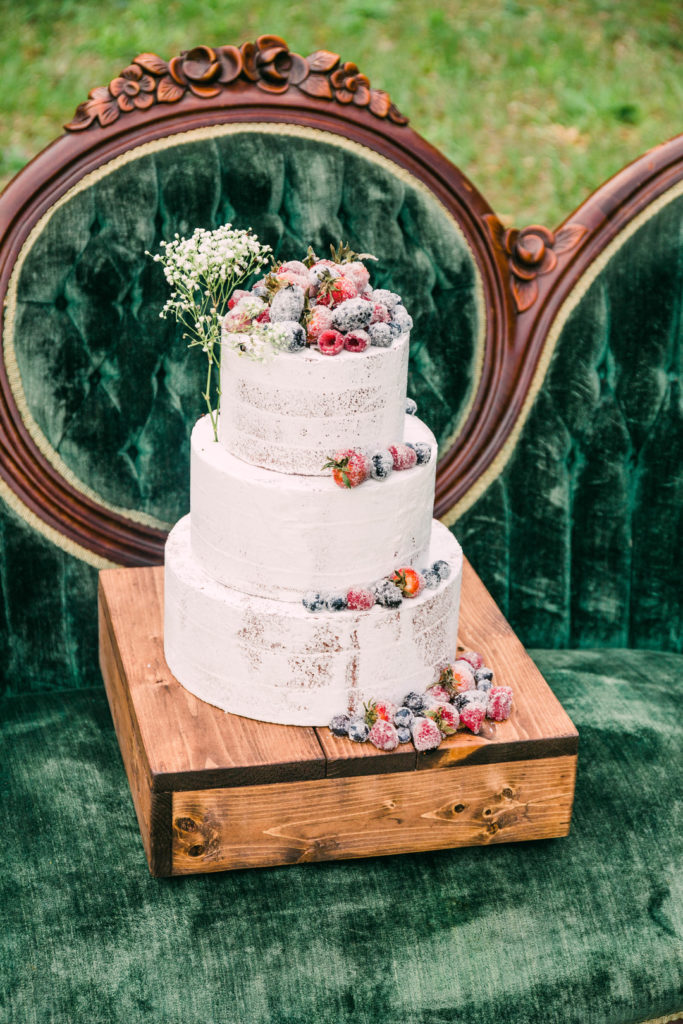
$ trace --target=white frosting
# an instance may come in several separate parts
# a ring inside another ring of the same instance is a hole
[[[449,580],[392,610],[376,606],[366,611],[310,613],[301,605],[250,596],[216,582],[199,566],[191,551],[189,515],[175,525],[166,543],[165,582],[165,656],[171,670],[187,689],[207,702],[232,713],[269,722],[307,726],[327,724],[334,713],[355,710],[371,698],[401,701],[409,690],[422,690],[435,679],[435,667],[455,658],[463,554],[455,538],[443,525],[433,520],[429,560],[446,559],[452,568]]]
[[[350,490],[338,487],[328,469],[326,477],[284,475],[242,462],[214,441],[209,419],[205,416],[194,428],[191,444],[191,523],[192,551],[200,566],[214,579],[248,594],[298,602],[308,589],[334,591],[358,584],[367,584],[403,565],[422,566],[430,542],[436,466],[436,441],[430,430],[415,417],[408,416],[405,431],[408,440],[431,443],[434,454],[428,464],[392,473],[384,481],[369,480]]]
[[[401,440],[404,421],[410,335],[406,333],[395,340],[390,348],[369,347],[362,353],[342,352],[335,356],[325,356],[313,347],[296,353],[277,352],[262,362],[255,361],[223,343],[221,355],[221,403],[219,438],[228,452],[249,463],[287,473],[321,476],[324,472],[321,467],[330,451],[352,445],[356,447],[383,447]]]

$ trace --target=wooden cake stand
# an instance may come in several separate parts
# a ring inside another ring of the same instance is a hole
[[[107,569],[100,574],[99,605],[101,669],[151,873],[161,876],[362,857],[565,836],[569,830],[577,762],[578,732],[468,562],[464,566],[458,644],[482,652],[496,683],[512,685],[515,700],[509,721],[486,725],[487,735],[455,734],[434,751],[418,754],[410,743],[388,753],[332,735],[328,729],[272,725],[228,714],[196,698],[177,683],[165,662],[163,647],[163,568]]]

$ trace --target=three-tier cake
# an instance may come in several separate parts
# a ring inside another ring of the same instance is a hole
[[[463,553],[449,530],[432,518],[436,465],[436,441],[428,428],[414,415],[406,415],[409,330],[385,346],[370,344],[361,351],[342,350],[332,359],[318,347],[276,352],[263,362],[246,359],[232,338],[224,338],[221,365],[221,407],[217,441],[208,415],[197,423],[191,437],[191,512],[172,529],[165,551],[165,655],[170,668],[183,686],[203,700],[234,714],[281,724],[324,725],[340,710],[355,711],[371,698],[400,702],[409,690],[424,690],[455,657]],[[305,594],[345,593],[354,587],[372,588],[402,567],[422,568],[447,563],[451,571],[396,607],[330,609],[301,601]],[[405,442],[433,453],[423,464],[348,488],[338,486],[324,463],[339,450],[375,451]]]

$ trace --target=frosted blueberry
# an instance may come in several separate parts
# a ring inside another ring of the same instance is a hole
[[[475,670],[474,674],[476,682],[479,683],[480,681],[489,680],[489,681],[493,679],[493,670],[487,667],[482,667]]]
[[[370,472],[373,479],[380,480],[386,479],[390,475],[393,470],[393,455],[387,450],[380,450],[370,454],[371,469]]]
[[[371,345],[377,347],[386,348],[391,347],[393,339],[393,335],[389,324],[380,322],[379,323],[371,324],[368,329],[368,333],[370,337]]]
[[[360,717],[350,720],[348,728],[348,735],[349,739],[355,742],[366,742],[370,732],[370,726],[366,723],[364,718]]]
[[[409,415],[415,415],[417,412],[417,404],[413,398],[407,398],[406,401],[405,412]]]
[[[438,574],[440,581],[443,581],[449,578],[451,570],[449,563],[443,560],[437,560],[432,566],[433,571]]]
[[[329,728],[332,733],[337,736],[347,736],[350,722],[350,717],[345,713],[334,715],[329,724]]]
[[[430,569],[419,570],[424,580],[425,589],[435,589],[439,586],[440,580],[440,575],[430,568]]]
[[[386,289],[375,289],[372,293],[372,300],[373,304],[382,304],[390,311],[402,304],[402,300],[399,295]]]
[[[411,741],[412,737],[411,731],[409,727],[397,727],[397,733],[399,744],[407,743]]]
[[[397,728],[409,728],[413,720],[414,715],[411,709],[407,706],[403,706],[397,710],[394,716],[394,723]]]
[[[330,594],[325,601],[326,608],[330,611],[340,611],[346,609],[347,605],[346,594]]]
[[[289,352],[296,352],[306,347],[306,332],[302,326],[296,320],[290,321],[278,321],[277,326],[281,334],[282,339],[279,343],[279,347],[284,351]]]
[[[312,612],[317,612],[323,610],[325,606],[325,597],[318,592],[310,591],[303,595],[302,602],[306,609]]]
[[[414,715],[418,715],[425,710],[428,704],[428,700],[425,695],[425,694],[412,691],[405,696],[403,703],[403,707],[410,709]]]
[[[482,678],[477,681],[477,691],[487,693],[492,689],[493,683],[491,678]]]
[[[404,307],[401,305],[396,307],[392,312],[392,320],[391,322],[399,325],[401,333],[404,333],[411,330],[413,325],[413,319]]]

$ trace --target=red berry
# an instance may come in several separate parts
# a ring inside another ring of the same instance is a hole
[[[344,347],[347,351],[356,352],[363,352],[367,347],[370,341],[369,335],[363,330],[359,329],[347,333],[344,340]]]
[[[361,452],[351,449],[338,452],[324,464],[323,469],[332,469],[332,476],[337,485],[344,488],[351,488],[357,486],[366,480],[369,473],[369,459]]]
[[[331,329],[327,329],[322,331],[318,338],[318,345],[319,351],[323,354],[331,356],[335,355],[342,351],[344,344],[344,336],[338,331]]]
[[[416,571],[409,567],[397,569],[390,579],[401,591],[404,597],[409,598],[414,598],[421,592],[424,586],[424,581],[422,576]]]
[[[357,297],[358,292],[353,282],[341,275],[334,277],[327,273],[322,279],[317,295],[317,304],[322,305],[336,305],[348,299]]]
[[[435,722],[441,733],[445,736],[453,735],[457,731],[460,720],[457,710],[447,702],[430,708],[426,712],[426,716]]]
[[[460,724],[464,726],[474,734],[478,734],[481,728],[485,718],[485,713],[483,709],[475,705],[470,705],[461,709],[460,714]]]
[[[476,670],[485,666],[485,662],[483,656],[479,653],[472,651],[466,651],[458,656],[458,660],[467,661],[475,671]]]
[[[449,703],[453,692],[446,687],[438,683],[427,689],[426,694],[434,701],[438,703]]]
[[[393,719],[398,709],[396,704],[389,701],[378,701],[374,703],[374,707],[377,717],[385,721],[393,723]]]
[[[414,745],[417,751],[424,751],[438,747],[442,739],[442,734],[436,723],[432,719],[424,717],[418,717],[414,721],[411,727],[411,731]]]
[[[403,444],[389,445],[388,449],[392,455],[393,461],[393,468],[396,470],[406,470],[414,467],[417,462],[417,456],[414,450]]]
[[[368,738],[373,745],[380,750],[389,751],[395,749],[398,745],[398,734],[394,724],[379,718],[374,724],[371,729]]]
[[[260,323],[270,323],[270,307],[266,307],[258,315],[255,322]]]
[[[347,594],[347,608],[351,610],[367,610],[373,607],[375,603],[375,598],[373,593],[369,590],[359,587],[354,587],[349,590]]]
[[[250,319],[245,312],[237,308],[233,308],[225,317],[223,321],[223,326],[226,331],[239,331],[251,323]]]
[[[391,315],[388,309],[382,303],[375,303],[374,305],[372,317],[370,322],[371,324],[383,322],[386,323],[391,320]]]
[[[504,721],[509,717],[511,709],[513,695],[512,688],[505,686],[493,687],[489,692],[489,699],[486,713],[488,718],[497,721]]]
[[[332,330],[332,310],[325,306],[317,306],[313,308],[307,324],[307,337],[310,342],[318,341],[320,336],[323,332]]]
[[[452,678],[451,686],[455,693],[460,693],[477,688],[473,672],[468,663],[457,660],[451,668]]]
[[[228,307],[231,311],[237,303],[238,304],[240,300],[246,297],[251,295],[251,292],[245,291],[246,290],[237,289],[230,298],[228,302]]]

